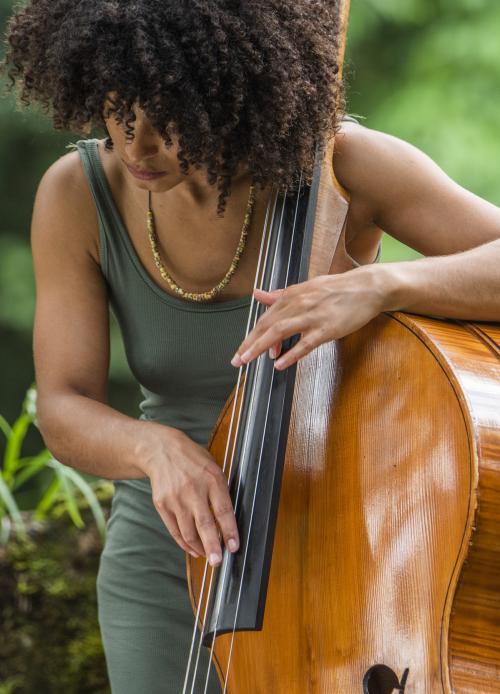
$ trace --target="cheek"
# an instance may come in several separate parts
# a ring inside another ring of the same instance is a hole
[[[116,144],[120,143],[125,141],[125,135],[122,128],[120,124],[118,124],[114,117],[109,118],[104,118],[105,127],[109,135]]]
[[[177,138],[172,138],[172,143],[170,147],[163,143],[163,154],[165,158],[171,161],[178,161],[178,153],[180,148]]]

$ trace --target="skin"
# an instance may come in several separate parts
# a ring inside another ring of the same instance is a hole
[[[466,190],[453,181],[424,153],[398,138],[353,124],[345,124],[336,141],[335,171],[340,183],[350,192],[351,200],[346,237],[354,240],[348,250],[356,257],[351,247],[357,243],[364,247],[369,235],[383,229],[393,237],[429,257],[416,261],[366,266],[341,275],[329,275],[274,293],[256,291],[256,298],[271,308],[238,349],[232,363],[236,366],[250,362],[268,349],[278,354],[281,341],[299,332],[302,336],[296,347],[274,363],[277,369],[285,369],[323,342],[341,338],[357,330],[381,312],[399,310],[442,317],[496,321],[500,320],[500,208]]]
[[[32,246],[37,289],[37,302],[33,342],[38,393],[38,422],[47,445],[58,459],[85,472],[113,479],[150,478],[155,508],[180,547],[194,556],[206,556],[213,566],[221,562],[220,534],[229,551],[237,551],[239,538],[226,480],[207,450],[174,428],[128,417],[109,406],[106,393],[109,363],[108,296],[99,264],[99,238],[96,212],[77,152],[70,152],[52,165],[40,182],[33,213]],[[328,274],[278,292],[255,291],[255,297],[269,308],[238,350],[232,363],[237,367],[273,348],[278,355],[282,339],[300,332],[301,339],[293,350],[275,361],[276,369],[286,368],[323,342],[343,337],[361,327],[382,311],[403,310],[449,317],[500,320],[500,209],[456,185],[425,154],[399,139],[347,122],[336,140],[335,169],[338,180],[351,195],[346,238],[347,251],[360,262],[369,263],[375,257],[382,229],[429,257],[418,261],[361,267],[340,275]],[[127,142],[121,125],[109,117],[106,124],[116,146],[111,154],[100,142],[101,159],[117,206],[144,268],[163,291],[169,291],[155,267],[145,230],[148,189],[151,193],[162,259],[181,286],[194,292],[210,289],[225,274],[236,248],[248,196],[249,178],[243,167],[235,182],[224,219],[215,216],[217,192],[207,184],[203,170],[181,175],[176,162],[176,142],[169,150],[138,108],[134,140]],[[235,276],[219,298],[220,302],[252,293],[262,226],[269,190],[259,192],[248,243]],[[123,162],[145,169],[169,172],[164,178],[146,182],[133,178]]]

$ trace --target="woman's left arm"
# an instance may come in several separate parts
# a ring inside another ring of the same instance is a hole
[[[396,263],[380,266],[387,295],[385,310],[405,310],[444,317],[500,321],[500,208],[468,191],[449,178],[439,166],[417,148],[395,137],[354,124],[348,124],[340,135],[335,163],[337,177],[351,193],[352,203],[364,208],[375,224],[395,238],[428,257],[419,261]]]
[[[428,257],[419,260],[366,266],[338,275],[322,276],[277,292],[256,292],[257,299],[270,307],[240,347],[232,363],[237,366],[250,361],[266,350],[278,349],[281,341],[299,332],[302,337],[296,346],[275,363],[277,368],[286,368],[323,342],[342,337],[358,329],[381,312],[399,310],[448,318],[500,321],[500,209],[455,183],[426,155],[415,147],[395,137],[348,122],[337,137],[335,161],[336,177],[351,195],[351,204],[366,219],[366,225],[381,228],[395,238]]]

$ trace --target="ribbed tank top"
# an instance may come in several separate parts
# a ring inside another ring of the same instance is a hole
[[[173,297],[154,283],[138,255],[116,205],[99,155],[98,138],[78,140],[73,146],[79,152],[87,180],[96,206],[99,229],[101,269],[107,283],[111,310],[119,324],[129,367],[138,384],[143,397],[139,407],[139,419],[159,422],[181,430],[196,442],[206,446],[219,415],[237,380],[238,372],[229,362],[244,338],[252,296],[227,301],[198,304]],[[141,480],[128,480],[132,484],[150,488],[148,477]]]
[[[76,141],[86,176],[96,205],[99,227],[101,269],[108,285],[110,307],[121,330],[127,361],[143,395],[139,418],[163,423],[181,430],[199,444],[206,445],[220,413],[237,380],[238,372],[229,362],[244,338],[251,300],[250,296],[227,301],[198,304],[173,297],[154,283],[136,251],[116,205],[100,159],[97,138]]]

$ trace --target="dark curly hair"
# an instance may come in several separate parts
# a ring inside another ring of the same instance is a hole
[[[184,174],[190,166],[207,168],[209,184],[217,185],[219,214],[223,212],[237,167],[244,162],[255,183],[262,185],[272,181],[284,186],[294,186],[299,170],[310,180],[316,147],[336,132],[344,107],[344,95],[338,63],[341,23],[339,0],[33,0],[17,8],[9,20],[5,38],[6,54],[0,68],[10,78],[9,91],[20,81],[19,100],[25,107],[37,101],[52,118],[55,129],[88,134],[93,127],[104,127],[103,110],[108,93],[119,95],[110,111],[124,127],[128,138],[134,138],[134,103],[138,103],[168,146],[173,132],[179,139],[179,163]],[[106,147],[113,147],[108,134]]]

